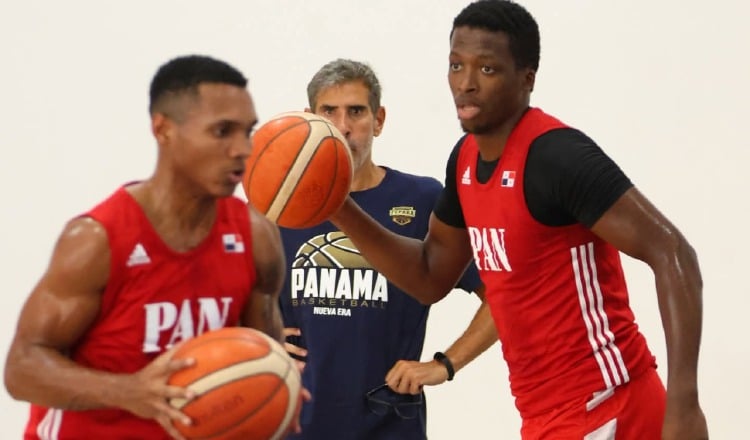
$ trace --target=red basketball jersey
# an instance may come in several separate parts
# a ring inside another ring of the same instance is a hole
[[[456,186],[478,269],[487,289],[487,297],[498,331],[505,359],[509,367],[511,388],[517,407],[524,418],[545,412],[567,401],[625,383],[656,363],[638,329],[628,302],[628,296],[618,250],[579,224],[557,227],[544,226],[532,217],[525,202],[523,176],[528,151],[532,141],[545,132],[566,125],[537,109],[529,109],[513,130],[490,180],[485,183],[477,182],[475,171],[479,151],[473,135],[467,136],[460,150],[457,163]]]
[[[253,260],[249,215],[245,203],[234,197],[219,199],[217,206],[217,218],[209,234],[199,246],[188,252],[180,253],[169,248],[159,237],[137,202],[123,187],[86,214],[103,225],[108,234],[111,259],[109,280],[102,295],[99,315],[72,353],[72,358],[83,366],[115,373],[132,373],[138,371],[157,356],[177,343],[212,329],[237,325],[256,278]],[[166,439],[170,438],[156,422],[142,419],[123,410],[109,409],[86,411],[66,411],[32,405],[30,419],[25,432],[25,440],[103,439]]]

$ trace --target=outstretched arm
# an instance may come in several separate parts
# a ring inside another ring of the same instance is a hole
[[[384,274],[391,282],[423,304],[431,304],[443,298],[456,284],[472,257],[471,248],[468,235],[465,229],[450,226],[439,220],[433,213],[430,218],[428,232],[424,241],[399,235],[386,229],[361,209],[349,196],[342,208],[330,220],[351,239],[362,254],[373,266],[376,270]]]
[[[284,340],[282,333],[283,326],[278,298],[284,281],[285,265],[284,253],[278,228],[259,212],[248,205],[250,215],[252,236],[252,249],[257,278],[242,318],[243,325],[261,330],[283,344]]]
[[[173,372],[190,365],[190,360],[171,360],[172,351],[164,354],[136,374],[115,374],[84,367],[70,359],[67,355],[91,325],[99,312],[100,299],[109,275],[110,254],[106,232],[100,224],[89,218],[80,218],[68,223],[57,243],[49,267],[27,300],[21,312],[16,332],[7,357],[5,371],[5,384],[8,391],[15,399],[24,400],[44,406],[73,410],[84,410],[109,407],[123,408],[141,417],[155,419],[175,438],[182,438],[172,426],[171,419],[180,419],[189,424],[189,419],[166,402],[168,398],[192,398],[191,393],[182,388],[168,386],[165,381]]]
[[[631,188],[593,225],[592,231],[625,253],[648,264],[654,273],[659,306],[666,339],[668,368],[667,383],[667,405],[663,431],[663,439],[708,439],[705,419],[699,404],[697,385],[697,372],[702,320],[702,282],[696,254],[683,235],[636,188]]]
[[[485,351],[497,341],[497,332],[487,303],[484,297],[484,286],[480,286],[476,293],[482,299],[482,303],[475,314],[471,322],[464,332],[444,353],[447,357],[456,373]],[[395,391],[399,393],[418,394],[424,385],[438,385],[448,380],[448,370],[444,364],[436,360],[424,362],[400,360],[392,368],[386,376],[385,382]]]

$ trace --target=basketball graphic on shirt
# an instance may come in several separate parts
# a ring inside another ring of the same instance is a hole
[[[318,235],[310,239],[300,246],[295,256],[292,267],[296,268],[303,267],[324,267],[347,268],[371,268],[370,263],[362,257],[359,251],[345,234],[339,231]]]

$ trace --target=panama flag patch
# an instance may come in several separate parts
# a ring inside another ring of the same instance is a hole
[[[223,234],[222,239],[225,252],[230,253],[244,253],[245,250],[241,235],[239,234]]]
[[[515,171],[504,171],[502,172],[501,181],[501,187],[513,187],[514,185],[516,173]]]

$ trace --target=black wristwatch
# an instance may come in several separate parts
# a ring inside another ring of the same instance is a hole
[[[433,359],[438,361],[442,363],[447,370],[448,374],[447,381],[452,381],[455,375],[455,371],[451,361],[444,353],[440,352],[436,352],[433,357]]]

